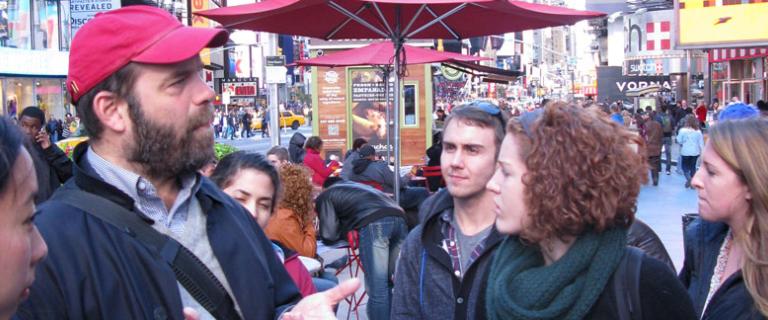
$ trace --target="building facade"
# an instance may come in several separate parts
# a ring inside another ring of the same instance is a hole
[[[61,118],[69,111],[65,87],[70,39],[70,0],[0,0],[0,101],[2,105],[0,114],[13,116],[27,106],[36,105],[45,110],[49,117]]]

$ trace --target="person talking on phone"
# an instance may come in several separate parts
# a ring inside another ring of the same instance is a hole
[[[37,176],[38,188],[38,192],[34,199],[35,204],[39,204],[49,199],[57,188],[72,176],[72,162],[60,148],[51,142],[48,131],[47,133],[44,128],[45,122],[45,113],[39,108],[35,106],[29,106],[24,109],[20,115],[18,124],[26,136],[24,144],[32,158]]]

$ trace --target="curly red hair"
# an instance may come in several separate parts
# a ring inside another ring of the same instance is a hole
[[[279,207],[289,209],[299,218],[303,225],[311,223],[314,218],[314,214],[311,193],[312,191],[311,176],[307,169],[302,165],[290,164],[286,164],[280,167],[279,173],[282,189],[282,196],[280,202]]]
[[[642,152],[643,144],[639,136],[612,121],[597,109],[586,109],[561,102],[549,104],[538,117],[524,127],[521,118],[509,120],[507,133],[515,137],[521,146],[520,155],[529,170],[522,180],[526,187],[524,195],[531,221],[521,234],[521,238],[534,243],[553,238],[577,237],[587,230],[598,232],[615,227],[628,227],[634,220],[637,199],[641,185],[647,181],[647,164]]]

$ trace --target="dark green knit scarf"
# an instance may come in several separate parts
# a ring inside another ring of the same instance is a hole
[[[595,303],[624,255],[626,243],[626,229],[615,228],[599,234],[589,232],[579,237],[563,257],[546,267],[538,246],[522,244],[518,237],[511,236],[504,240],[495,253],[491,268],[487,285],[486,310],[489,319],[570,319],[575,320],[584,318]]]

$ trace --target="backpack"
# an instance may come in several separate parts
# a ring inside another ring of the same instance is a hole
[[[640,279],[640,273],[644,252],[637,248],[626,246],[625,254],[613,275],[611,281],[613,284],[613,289],[616,299],[619,316],[619,320],[642,320],[642,314],[639,291]]]
[[[667,115],[660,115],[663,132],[671,132],[673,131],[672,122],[669,116]]]

